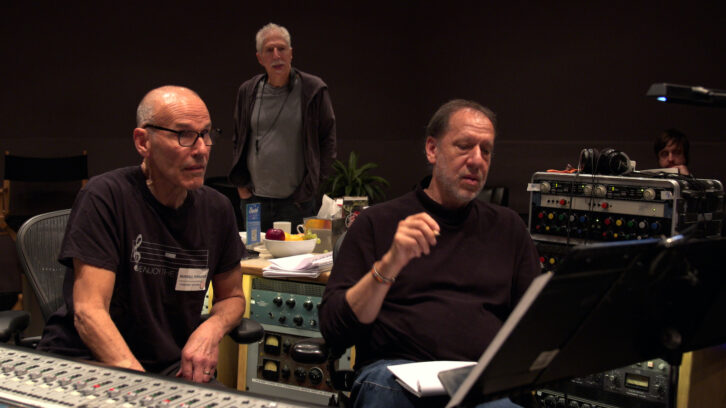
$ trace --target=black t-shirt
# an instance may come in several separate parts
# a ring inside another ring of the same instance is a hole
[[[110,307],[110,316],[134,355],[147,370],[157,372],[179,360],[182,349],[192,331],[199,325],[204,298],[211,278],[214,274],[226,272],[239,265],[245,249],[238,235],[234,213],[230,201],[220,193],[205,186],[189,192],[185,201],[177,210],[160,204],[147,188],[145,178],[139,166],[115,170],[93,178],[79,194],[73,207],[59,257],[60,262],[72,268],[74,257],[89,265],[113,271],[116,276]],[[91,357],[89,351],[80,338],[73,323],[73,271],[69,269],[64,282],[65,304],[48,320],[39,349],[72,356]]]

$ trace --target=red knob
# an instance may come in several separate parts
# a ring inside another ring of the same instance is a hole
[[[601,207],[604,209],[607,209],[608,208],[608,204],[606,202],[602,202],[604,203],[601,203]]]

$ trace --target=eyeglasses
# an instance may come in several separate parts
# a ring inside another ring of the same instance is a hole
[[[191,147],[195,145],[198,138],[201,138],[206,146],[212,146],[221,134],[221,129],[217,129],[203,130],[202,132],[198,132],[189,130],[180,131],[150,124],[148,124],[143,126],[143,128],[150,128],[170,132],[176,134],[178,137],[178,144],[184,147]]]

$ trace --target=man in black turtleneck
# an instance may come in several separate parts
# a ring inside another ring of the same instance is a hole
[[[356,345],[356,379],[351,395],[355,406],[443,406],[447,398],[417,398],[398,385],[387,369],[388,365],[417,361],[440,360],[476,361],[495,335],[540,269],[537,253],[521,218],[514,211],[475,199],[485,184],[491,160],[495,136],[495,116],[490,110],[473,101],[453,100],[440,107],[428,124],[425,145],[426,156],[432,167],[431,182],[406,195],[363,211],[347,233],[326,288],[320,310],[320,327],[327,344],[341,348]],[[513,406],[507,399],[494,402],[497,406]]]

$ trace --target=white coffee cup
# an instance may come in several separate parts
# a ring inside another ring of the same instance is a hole
[[[291,233],[291,222],[289,221],[276,221],[278,222],[273,222],[273,228],[282,230],[283,231],[289,234]]]

